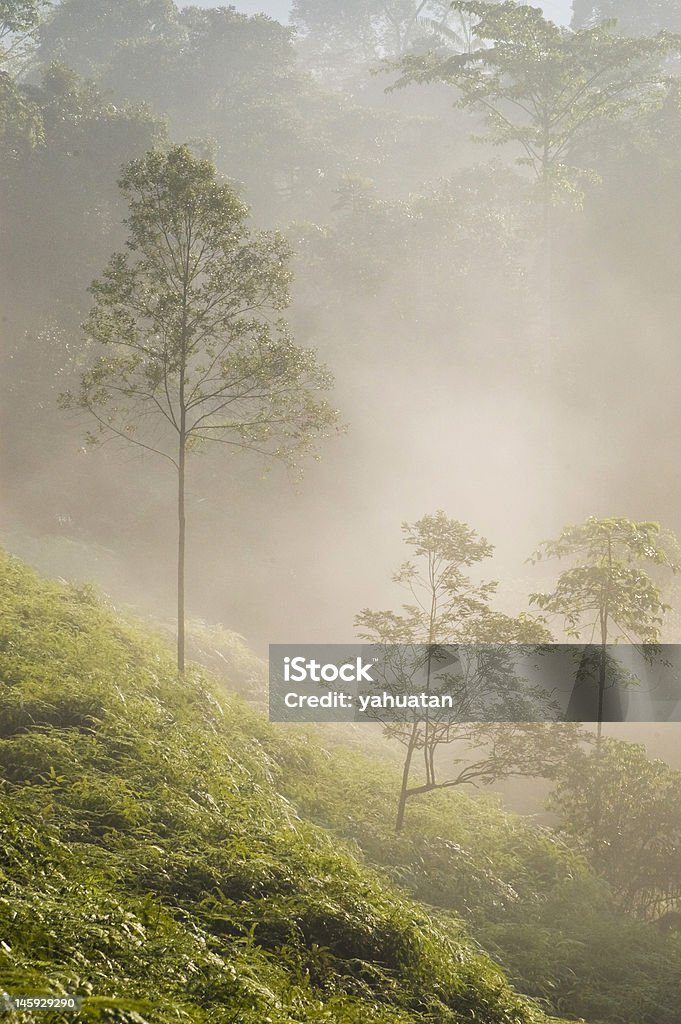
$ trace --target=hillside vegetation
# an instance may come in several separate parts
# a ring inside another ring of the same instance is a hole
[[[474,800],[463,791],[440,792],[413,802],[404,832],[397,837],[393,829],[399,767],[326,743],[327,750],[312,742],[296,750],[297,764],[283,774],[288,794],[305,815],[359,844],[365,857],[425,904],[463,917],[469,932],[505,968],[513,984],[536,999],[551,1013],[586,1019],[593,1024],[677,1024],[681,977],[681,932],[673,929],[666,932],[623,911],[606,883],[596,875],[591,865],[550,830],[501,809],[493,793]]]
[[[406,1024],[410,1022],[529,1024],[544,1019],[534,1004],[513,992],[499,968],[466,937],[459,920],[442,913],[437,919],[358,861],[352,847],[300,817],[278,790],[295,745],[237,699],[228,698],[197,668],[179,683],[168,648],[104,606],[90,590],[46,582],[16,560],[0,555],[0,982],[9,994],[68,993],[87,997],[79,1020],[137,1022],[193,1021],[220,1024]]]
[[[290,727],[285,738],[279,730],[275,755],[278,788],[292,801],[301,815],[359,845],[363,858],[436,912],[454,913],[465,920],[468,931],[505,969],[513,984],[552,1013],[583,1018],[595,1024],[635,1023],[677,1024],[681,976],[681,931],[636,918],[633,906],[597,875],[597,869],[552,829],[501,809],[496,793],[471,795],[471,789],[434,792],[412,802],[404,831],[398,837],[394,831],[394,815],[401,770],[395,748],[366,727],[327,725],[304,731],[300,726]],[[266,665],[246,653],[238,638],[215,627],[192,626],[194,656],[213,667],[257,704],[264,701]],[[640,838],[644,846],[653,838],[645,831]],[[634,869],[624,861],[621,874]],[[630,814],[629,828],[635,828],[634,815]]]

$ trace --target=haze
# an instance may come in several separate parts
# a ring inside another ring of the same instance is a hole
[[[541,540],[592,514],[654,519],[680,531],[676,476],[669,471],[678,428],[676,395],[678,194],[674,144],[680,126],[674,90],[633,84],[620,108],[575,129],[557,166],[552,208],[551,324],[548,320],[541,206],[518,140],[492,140],[479,110],[455,108],[456,88],[438,81],[385,92],[395,75],[371,73],[395,41],[378,21],[358,28],[340,17],[332,40],[315,28],[314,5],[306,0],[309,34],[293,45],[273,21],[206,20],[213,5],[187,23],[190,42],[181,46],[172,16],[163,35],[128,0],[128,22],[105,19],[64,3],[41,31],[39,45],[20,72],[51,112],[45,146],[27,170],[28,121],[15,128],[7,174],[11,185],[6,266],[9,395],[5,418],[8,544],[59,574],[97,580],[113,596],[166,619],[174,615],[174,480],[158,461],[112,445],[90,450],[82,443],[86,425],[56,408],[58,394],[76,383],[83,363],[81,324],[88,310],[87,286],[125,239],[125,207],[115,185],[121,166],[163,135],[209,153],[251,207],[253,226],[282,229],[294,249],[292,303],[286,314],[297,342],[315,349],[337,378],[332,400],[347,428],[319,446],[320,461],[306,460],[302,480],[293,481],[280,466],[263,478],[263,464],[208,449],[188,466],[188,614],[236,630],[262,653],[270,642],[338,642],[354,639],[353,618],[361,608],[396,607],[403,598],[391,576],[406,555],[399,526],[437,508],[469,524],[496,545],[495,559],[478,568],[481,576],[500,580],[498,606],[513,614],[527,608],[528,594],[550,582],[554,568],[531,568],[525,561]],[[99,83],[101,99],[71,81],[67,67]],[[434,40],[411,38],[408,18],[402,45],[421,51]],[[568,21],[567,5],[545,6],[549,14]],[[27,380],[36,402],[25,402]]]

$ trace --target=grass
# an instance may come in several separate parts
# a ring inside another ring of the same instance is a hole
[[[167,645],[101,603],[91,589],[46,582],[15,559],[1,554],[0,569],[0,984],[9,994],[75,994],[86,997],[80,1021],[157,1022],[185,1021],[200,1024],[473,1024],[530,1024],[544,1019],[537,1006],[513,992],[502,972],[466,935],[459,919],[433,914],[359,861],[355,845],[301,818],[283,791],[284,766],[297,756],[294,743],[237,698],[230,698],[203,670],[192,668],[179,680]],[[26,1012],[13,1014],[16,1021],[46,1020]]]

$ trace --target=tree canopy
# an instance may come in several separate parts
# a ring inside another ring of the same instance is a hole
[[[518,162],[529,167],[547,202],[557,198],[564,189],[574,190],[587,170],[571,164],[571,153],[576,142],[604,122],[621,119],[631,109],[651,101],[668,76],[663,66],[664,57],[678,50],[681,44],[671,36],[635,40],[616,35],[610,23],[569,31],[547,20],[540,9],[508,0],[498,4],[475,0],[454,0],[453,9],[473,19],[476,46],[460,54],[442,47],[423,54],[407,54],[394,64],[400,74],[396,87],[414,83],[441,82],[456,87],[458,105],[483,113],[493,145],[512,145],[519,154]]]
[[[321,395],[332,385],[330,375],[318,365],[314,352],[297,347],[279,313],[288,304],[289,248],[277,233],[250,233],[246,225],[247,210],[230,184],[219,180],[211,162],[195,158],[185,145],[154,151],[128,165],[119,184],[129,206],[127,251],[113,254],[101,278],[92,283],[93,305],[84,327],[88,340],[105,348],[82,377],[79,393],[64,396],[63,405],[85,411],[96,420],[97,432],[88,434],[91,441],[113,437],[165,458],[178,472],[179,540],[178,571],[178,668],[184,670],[185,461],[187,454],[218,443],[233,451],[245,450],[294,465],[335,422],[335,413]]]

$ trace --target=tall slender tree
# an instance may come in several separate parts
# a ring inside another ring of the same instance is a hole
[[[460,52],[450,46],[439,46],[425,53],[410,53],[391,63],[399,73],[394,89],[414,83],[442,83],[455,88],[455,106],[483,115],[486,131],[480,139],[516,154],[517,163],[530,172],[541,214],[538,278],[540,302],[537,354],[542,376],[548,442],[545,493],[550,503],[555,488],[555,442],[556,336],[554,207],[565,199],[580,204],[586,180],[594,177],[587,162],[580,158],[577,147],[601,125],[628,117],[649,103],[662,103],[669,74],[665,58],[681,49],[680,38],[663,33],[649,39],[619,36],[612,21],[573,31],[548,21],[539,8],[508,0],[495,4],[482,0],[453,0],[452,9],[471,20],[473,45]]]
[[[185,667],[186,474],[188,456],[210,445],[253,452],[294,465],[336,421],[336,415],[321,395],[333,382],[312,351],[296,346],[279,314],[288,304],[289,248],[278,234],[251,233],[246,226],[247,210],[229,183],[219,180],[211,162],[195,158],[186,146],[177,146],[166,152],[155,149],[126,167],[120,186],[129,204],[127,252],[113,254],[102,276],[90,286],[94,302],[84,326],[89,341],[104,350],[83,375],[78,394],[61,396],[64,407],[82,409],[96,419],[97,431],[88,435],[91,442],[110,436],[162,457],[177,473],[178,556],[177,561],[177,662],[180,673]]]

